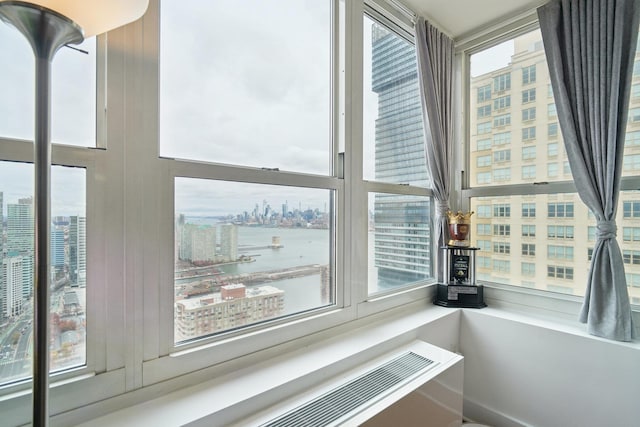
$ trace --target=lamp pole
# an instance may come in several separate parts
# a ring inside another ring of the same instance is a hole
[[[35,58],[35,145],[34,168],[35,172],[34,223],[34,241],[34,329],[33,352],[33,426],[47,426],[49,417],[49,354],[50,258],[50,204],[51,147],[50,143],[51,77],[51,64],[56,52],[64,45],[70,43],[76,44],[82,42],[84,38],[81,28],[69,19],[49,9],[29,3],[16,1],[0,2],[0,19],[16,27],[28,40],[33,50]]]

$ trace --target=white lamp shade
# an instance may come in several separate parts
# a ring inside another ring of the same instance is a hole
[[[83,29],[85,39],[106,32],[134,21],[141,17],[146,11],[148,4],[148,0],[36,0],[25,2],[41,6],[54,11],[68,18],[73,21]],[[1,3],[8,0],[0,0]]]

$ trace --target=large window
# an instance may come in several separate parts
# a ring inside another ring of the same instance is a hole
[[[511,73],[504,73],[493,78],[493,82],[494,92],[500,92],[511,89]]]
[[[536,79],[536,66],[535,64],[530,66],[526,66],[522,68],[522,84],[524,85],[532,83],[535,83]]]
[[[247,0],[228,5],[215,2],[198,2],[186,7],[178,1],[162,1],[160,49],[160,156],[183,159],[181,172],[174,177],[174,216],[175,250],[173,342],[177,345],[205,337],[236,330],[336,304],[335,223],[339,183],[335,177],[336,146],[332,134],[332,9],[330,0],[316,3],[286,2],[256,2]],[[227,37],[241,27],[251,29],[241,37]],[[304,34],[304,44],[290,33]],[[298,171],[297,177],[284,171]],[[202,56],[205,51],[216,55]]]
[[[54,164],[51,171],[50,266],[50,283],[44,285],[50,289],[50,369],[58,377],[71,375],[70,368],[82,373],[96,367],[92,362],[101,338],[96,336],[96,323],[88,325],[87,319],[96,320],[96,305],[89,305],[90,293],[97,292],[104,284],[88,279],[88,223],[97,221],[96,215],[88,219],[87,198],[87,185],[95,185],[93,171],[87,166],[101,163],[96,151],[85,149],[105,145],[96,135],[97,69],[97,45],[94,37],[79,46],[86,54],[64,47],[57,54],[52,66],[51,135]],[[0,21],[0,83],[2,87],[0,98],[0,387],[9,391],[23,388],[32,374],[34,325],[34,177],[33,160],[35,77],[33,52],[25,38],[13,27]]]
[[[32,361],[34,274],[34,225],[33,168],[32,164],[0,161],[0,211],[5,219],[2,229],[4,241],[0,248],[0,384],[31,377]],[[50,369],[54,371],[85,365],[86,361],[87,259],[86,232],[85,169],[56,166],[52,169],[52,211],[50,260],[51,274],[51,326]]]
[[[490,237],[486,233],[478,237],[484,243],[501,244],[507,234],[513,247],[521,247],[522,251],[511,251],[511,259],[523,267],[508,274],[478,265],[478,276],[486,280],[520,286],[526,281],[528,287],[578,295],[584,295],[590,259],[589,255],[596,238],[596,221],[575,192],[568,159],[560,129],[540,32],[536,30],[516,35],[512,39],[497,45],[477,50],[470,55],[470,76],[468,101],[472,112],[476,102],[475,88],[490,85],[503,89],[506,76],[521,72],[522,78],[509,79],[511,94],[518,94],[518,102],[509,103],[508,109],[496,113],[495,106],[491,116],[482,118],[483,122],[508,114],[512,116],[510,148],[512,154],[509,162],[488,165],[479,171],[475,159],[500,150],[495,145],[479,154],[476,149],[478,136],[472,131],[478,126],[473,115],[469,115],[470,142],[468,154],[470,211],[478,206],[511,204],[522,208],[522,215],[512,215],[506,218],[497,211],[492,212],[493,216],[475,216],[476,231],[492,229]],[[632,95],[624,153],[622,188],[616,219],[618,230],[617,238],[624,256],[627,274],[638,274],[640,270],[635,261],[635,247],[640,241],[640,205],[637,198],[640,174],[640,131],[639,122],[640,98]],[[640,296],[637,289],[629,287],[631,298]],[[507,226],[520,232],[506,234]],[[545,107],[548,114],[534,114]],[[495,127],[486,132],[496,137]],[[640,61],[640,55],[636,52],[636,66]],[[507,174],[507,168],[520,172]],[[499,99],[494,92],[494,102]],[[543,100],[539,94],[547,94]],[[636,75],[633,83],[638,84]]]
[[[180,342],[332,304],[334,300],[332,265],[332,210],[334,195],[330,190],[183,178],[176,178],[176,214],[175,327],[175,341]]]
[[[363,175],[369,189],[368,204],[368,294],[374,294],[391,290],[429,279],[432,265],[430,229],[431,217],[431,203],[425,188],[429,184],[424,151],[424,135],[415,48],[399,28],[393,28],[378,21],[370,15],[364,18],[364,130],[364,162]],[[477,99],[482,102],[491,96],[484,88],[477,91]],[[479,167],[491,165],[491,156],[477,159]],[[490,116],[490,106],[482,111]]]
[[[510,108],[511,104],[511,96],[509,95],[505,95],[507,96],[502,96],[494,100],[494,109],[496,110],[500,110]]]

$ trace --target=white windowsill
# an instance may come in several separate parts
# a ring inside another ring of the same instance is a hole
[[[285,397],[293,395],[326,378],[362,364],[366,361],[391,351],[415,339],[420,328],[442,319],[449,319],[453,322],[457,322],[459,311],[420,303],[391,315],[377,316],[357,328],[346,328],[337,334],[325,335],[314,344],[235,370],[230,369],[228,374],[179,390],[170,392],[163,396],[140,404],[113,412],[80,425],[95,427],[119,425],[151,426],[164,425],[185,425],[216,414],[216,421],[224,425],[247,415],[247,408],[253,411],[270,406]]]
[[[640,340],[628,343],[607,340],[587,334],[586,326],[576,321],[582,298],[501,286],[485,285],[485,300],[490,306],[484,309],[455,309],[433,306],[429,300],[381,313],[306,337],[295,350],[286,345],[287,350],[274,357],[261,357],[260,353],[246,356],[255,364],[246,361],[228,362],[228,369],[218,376],[210,375],[208,380],[164,393],[160,396],[124,409],[119,409],[80,425],[96,427],[118,425],[152,426],[159,425],[183,425],[214,416],[224,425],[263,409],[319,383],[327,378],[391,351],[415,339],[424,339],[435,332],[441,342],[435,344],[452,351],[457,351],[458,336],[451,336],[445,345],[441,335],[455,335],[458,330],[460,315],[468,311],[482,315],[530,325],[640,351]],[[133,391],[134,400],[140,401],[139,396],[144,390]],[[640,324],[639,313],[634,311],[636,327]],[[97,414],[106,412],[98,408]]]
[[[583,300],[581,297],[526,288],[489,283],[483,283],[485,290],[485,301],[489,305],[491,314],[513,320],[537,325],[551,329],[617,344],[635,346],[640,349],[640,311],[638,306],[632,305],[632,315],[636,336],[632,343],[627,343],[609,340],[590,335],[587,331],[586,325],[579,322],[578,319]]]

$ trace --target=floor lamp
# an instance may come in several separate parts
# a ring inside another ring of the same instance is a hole
[[[51,152],[50,142],[51,76],[51,64],[56,52],[65,45],[81,43],[85,38],[108,31],[131,22],[141,17],[147,9],[148,0],[44,0],[28,2],[0,0],[0,20],[14,26],[27,38],[33,50],[35,58],[35,146],[34,167],[35,173],[34,222],[35,226],[34,267],[34,327],[33,352],[33,426],[47,426],[49,417],[49,349],[50,225],[50,186]]]

